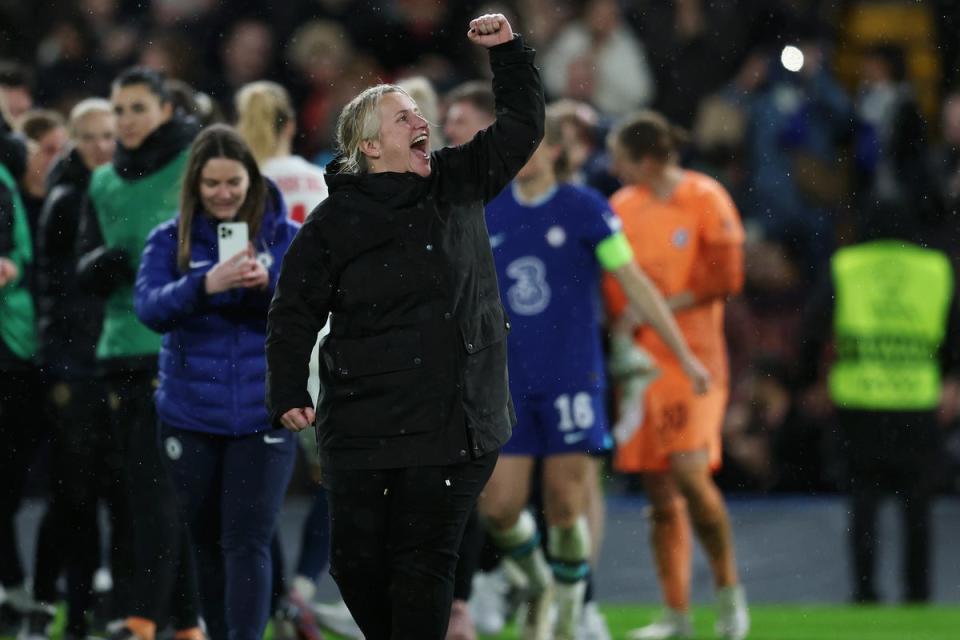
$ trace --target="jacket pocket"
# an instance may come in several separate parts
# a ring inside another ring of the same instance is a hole
[[[488,306],[472,317],[467,319],[460,324],[460,331],[464,348],[471,355],[507,338],[510,328],[510,324],[499,301],[494,304]]]
[[[464,349],[467,353],[464,364],[462,400],[468,423],[491,426],[499,424],[508,418],[510,396],[507,375],[507,337],[510,327],[499,299],[493,304],[486,306],[477,314],[460,325]]]
[[[443,382],[431,377],[427,362],[423,360],[421,335],[418,331],[396,330],[384,335],[359,339],[330,339],[322,348],[324,364],[321,368],[321,394],[318,413],[322,421],[321,429],[325,447],[333,449],[379,447],[381,439],[402,437],[434,430],[445,424],[449,403]]]
[[[419,332],[400,330],[377,336],[354,339],[330,339],[324,347],[332,361],[331,373],[337,378],[346,380],[360,377],[401,371],[420,367],[422,363],[420,337]]]

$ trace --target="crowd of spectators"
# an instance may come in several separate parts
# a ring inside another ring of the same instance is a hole
[[[299,120],[293,149],[322,167],[331,154],[334,119],[347,100],[368,84],[419,75],[428,78],[441,94],[467,80],[485,78],[484,60],[464,44],[463,25],[478,12],[502,9],[537,50],[549,98],[575,99],[570,136],[582,155],[579,178],[610,194],[616,185],[607,173],[604,135],[612,119],[643,107],[653,107],[693,134],[683,163],[715,176],[734,196],[748,230],[746,290],[728,306],[728,330],[733,386],[725,430],[726,458],[721,480],[729,489],[819,491],[837,488],[836,435],[823,389],[801,392],[793,385],[803,307],[836,247],[854,241],[857,222],[870,201],[895,199],[926,229],[928,242],[960,262],[960,234],[954,219],[960,196],[960,50],[955,35],[960,16],[960,1],[942,0],[921,3],[890,0],[535,0],[492,2],[437,0],[49,0],[42,2],[0,2],[0,85],[8,123],[34,142],[23,191],[28,210],[43,200],[46,173],[67,140],[62,117],[79,99],[108,95],[110,79],[131,63],[153,67],[182,82],[182,106],[204,121],[235,121],[234,93],[252,80],[269,79],[289,89]],[[955,429],[946,431],[948,459],[953,456],[954,491],[960,489],[960,437]]]

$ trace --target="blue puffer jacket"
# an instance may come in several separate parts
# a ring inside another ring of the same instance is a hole
[[[155,228],[149,236],[136,280],[134,300],[136,314],[144,324],[163,335],[159,361],[159,387],[156,394],[156,404],[160,420],[176,428],[230,436],[246,435],[270,428],[263,398],[266,372],[265,341],[267,310],[275,288],[283,256],[297,231],[297,224],[287,221],[287,212],[278,190],[270,183],[267,205],[260,231],[254,241],[258,259],[268,267],[270,281],[266,290],[234,289],[210,296],[204,292],[204,276],[216,263],[218,256],[215,219],[199,212],[193,217],[190,268],[184,275],[177,268],[177,217]]]

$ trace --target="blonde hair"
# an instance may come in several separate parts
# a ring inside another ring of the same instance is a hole
[[[295,115],[289,95],[283,87],[276,83],[268,81],[258,81],[247,84],[238,91],[235,97],[235,105],[238,115],[237,130],[250,147],[257,162],[261,164],[276,154],[280,141],[279,135],[287,124],[295,121]]]
[[[380,84],[366,89],[350,101],[342,110],[337,120],[336,133],[337,149],[341,157],[338,172],[355,174],[366,173],[369,169],[367,161],[360,147],[362,142],[375,139],[379,136],[381,122],[378,108],[381,98],[386,94],[399,93],[410,97],[404,89],[394,84]]]
[[[101,98],[89,98],[81,101],[74,106],[70,111],[68,123],[70,136],[75,138],[79,135],[77,129],[78,123],[92,113],[101,113],[113,116],[113,109],[111,104],[108,100]]]
[[[339,23],[329,20],[318,19],[310,21],[298,28],[290,39],[286,51],[287,59],[302,71],[307,70],[318,59],[333,59],[341,62],[353,56],[353,46],[346,31]]]

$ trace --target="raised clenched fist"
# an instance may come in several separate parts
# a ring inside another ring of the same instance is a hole
[[[473,42],[488,48],[513,40],[513,31],[504,14],[486,14],[476,18],[470,22],[470,26],[467,36]]]

